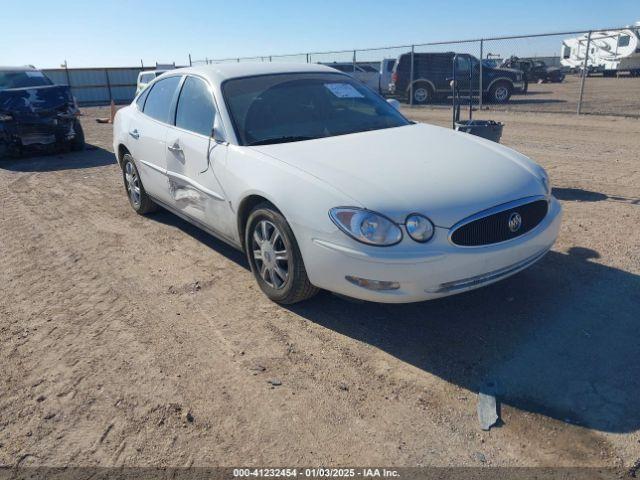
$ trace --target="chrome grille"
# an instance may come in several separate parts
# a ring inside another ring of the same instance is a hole
[[[536,227],[545,217],[548,211],[548,202],[545,198],[514,206],[505,206],[505,209],[493,213],[489,213],[485,216],[465,222],[460,226],[456,227],[450,238],[454,244],[462,246],[478,246],[494,244],[521,236]],[[512,227],[519,222],[510,222],[516,215],[520,217],[520,225],[515,231]]]

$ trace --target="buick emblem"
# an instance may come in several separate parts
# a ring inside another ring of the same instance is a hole
[[[509,230],[513,233],[517,232],[520,229],[522,225],[522,219],[521,215],[517,212],[512,212],[514,213],[511,213],[508,219],[508,224]]]

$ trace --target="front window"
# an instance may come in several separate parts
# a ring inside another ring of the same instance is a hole
[[[176,111],[175,125],[180,128],[206,136],[211,136],[215,114],[215,109],[212,98],[207,85],[204,81],[194,77],[190,76],[185,79],[177,104]]]
[[[367,87],[345,75],[328,73],[293,73],[255,76],[228,80],[223,84],[223,93],[240,145],[270,144],[313,139],[402,126],[410,123],[393,107]]]
[[[25,88],[52,85],[52,81],[40,71],[34,70],[4,71],[0,70],[0,89]]]

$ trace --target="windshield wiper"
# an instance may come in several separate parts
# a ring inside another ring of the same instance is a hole
[[[273,144],[282,143],[301,141],[314,139],[320,137],[300,136],[283,136],[281,137],[276,137],[258,140],[250,143],[249,142],[248,146],[252,146]]]

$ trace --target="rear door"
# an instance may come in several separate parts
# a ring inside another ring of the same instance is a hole
[[[200,77],[189,75],[184,80],[176,104],[174,125],[170,126],[168,131],[166,156],[167,160],[167,174],[169,181],[169,189],[173,206],[188,216],[225,235],[229,235],[229,211],[223,189],[215,174],[225,167],[227,147],[225,143],[218,143],[211,138],[217,114],[214,98],[208,83]]]
[[[181,76],[173,76],[158,81],[150,87],[141,109],[139,103],[137,111],[130,125],[129,133],[130,139],[129,144],[145,189],[150,195],[161,201],[167,202],[170,198],[168,194],[168,183],[166,175],[166,133]]]

